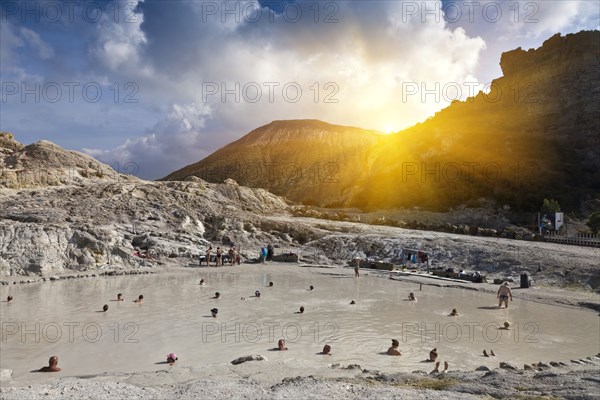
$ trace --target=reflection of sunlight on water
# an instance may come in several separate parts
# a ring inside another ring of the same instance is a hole
[[[520,363],[548,360],[578,358],[598,353],[598,317],[589,312],[514,300],[508,310],[496,309],[495,295],[463,290],[423,286],[371,276],[354,279],[351,269],[321,270],[278,265],[261,265],[204,269],[163,275],[116,277],[53,282],[39,285],[0,288],[0,296],[5,298],[9,293],[16,297],[13,304],[0,303],[3,332],[5,323],[24,323],[30,332],[36,321],[41,324],[41,334],[30,333],[23,342],[20,335],[6,335],[2,344],[2,368],[12,368],[16,378],[42,379],[26,372],[42,366],[51,354],[58,354],[67,374],[91,374],[105,372],[150,370],[164,368],[154,363],[162,361],[167,352],[177,352],[182,366],[202,366],[215,363],[226,363],[245,354],[264,354],[269,360],[319,366],[337,362],[344,364],[357,363],[365,368],[396,371],[431,370],[432,364],[423,362],[432,348],[437,346],[440,359],[449,361],[454,369],[470,369],[483,365],[495,368],[501,360]],[[400,341],[401,358],[381,355],[390,346],[392,337]],[[287,338],[288,352],[270,351],[281,337]],[[56,337],[47,327],[58,323],[64,334],[57,340],[47,340]],[[332,346],[332,356],[317,356],[325,343]],[[498,356],[485,358],[482,354],[483,349],[493,349]],[[405,301],[411,290],[418,297],[418,303]],[[511,321],[511,331],[498,330],[506,320]],[[73,340],[67,340],[68,323],[73,323]],[[130,303],[140,294],[144,294],[145,304]],[[218,319],[209,316],[213,306],[219,309]],[[108,313],[96,313],[105,303],[109,305]],[[123,292],[125,302],[110,301]],[[452,308],[457,308],[459,317],[448,317]],[[255,289],[261,292],[261,299],[253,298]],[[205,278],[206,286],[197,285],[200,278]],[[306,309],[304,314],[296,314],[301,305]],[[217,291],[221,293],[221,299],[211,299]],[[102,331],[96,341],[96,329]],[[267,287],[272,280],[275,287]]]

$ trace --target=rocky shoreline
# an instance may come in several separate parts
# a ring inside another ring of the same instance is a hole
[[[103,374],[95,376],[53,379],[49,381],[30,384],[13,383],[5,369],[2,374],[4,378],[0,391],[3,399],[77,399],[82,398],[111,399],[118,398],[141,399],[164,399],[176,397],[181,399],[214,398],[274,399],[293,398],[344,400],[349,399],[474,399],[481,398],[544,399],[562,398],[572,400],[597,399],[600,367],[600,353],[583,359],[566,362],[537,363],[521,369],[506,363],[492,370],[483,366],[474,371],[454,371],[450,369],[447,373],[428,373],[424,371],[414,371],[410,373],[385,373],[367,370],[355,364],[344,366],[337,364],[318,370],[311,370],[305,367],[283,365],[265,360],[234,365],[213,365],[202,368],[174,367],[159,371],[128,374]]]
[[[99,272],[89,273],[55,275],[47,277],[41,277],[34,279],[19,279],[18,277],[10,281],[4,280],[0,281],[0,285],[9,285],[37,283],[41,282],[65,280],[85,278],[92,278],[106,276],[136,275],[153,274],[157,273],[155,271],[129,269],[127,270],[111,270]]]

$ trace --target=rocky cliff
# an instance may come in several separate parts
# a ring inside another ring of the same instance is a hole
[[[555,35],[537,49],[508,51],[500,57],[503,76],[493,81],[489,94],[482,92],[462,102],[456,101],[423,123],[392,135],[381,135],[356,128],[340,127],[312,120],[276,121],[252,132],[201,161],[164,178],[176,181],[192,174],[217,183],[230,176],[244,185],[266,188],[295,202],[333,207],[356,207],[374,209],[417,206],[440,210],[488,199],[497,205],[525,211],[537,210],[545,196],[556,198],[566,210],[578,210],[582,203],[598,197],[600,190],[600,80],[600,31],[585,31],[565,36]]]
[[[209,243],[224,246],[235,244],[248,251],[260,241],[272,240],[260,231],[248,232],[254,221],[259,221],[262,214],[285,212],[288,206],[283,200],[265,190],[240,187],[232,180],[219,184],[211,184],[194,177],[185,182],[147,182],[117,172],[85,155],[65,150],[45,140],[25,147],[7,134],[3,134],[0,151],[0,164],[5,168],[0,195],[0,275],[47,275],[69,271],[93,270],[99,268],[135,268],[154,265],[176,258],[197,262],[190,258],[204,251]],[[135,247],[152,253],[157,261],[145,261],[133,255]]]

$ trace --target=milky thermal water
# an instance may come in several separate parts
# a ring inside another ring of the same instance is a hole
[[[51,377],[85,375],[106,372],[127,372],[157,370],[170,367],[164,364],[167,353],[174,352],[179,356],[178,366],[201,366],[229,362],[242,355],[262,354],[270,360],[307,367],[322,367],[332,363],[359,364],[364,368],[391,371],[431,370],[434,366],[424,361],[432,348],[437,347],[440,361],[448,361],[453,369],[473,369],[481,365],[496,367],[501,360],[521,366],[526,363],[587,357],[600,351],[600,319],[595,312],[548,305],[515,299],[507,310],[496,309],[496,295],[457,288],[442,288],[426,285],[395,281],[364,271],[358,280],[350,269],[303,268],[293,265],[273,264],[265,266],[206,268],[164,274],[92,278],[0,287],[0,295],[3,300],[10,294],[14,297],[13,303],[0,302],[2,333],[0,367],[13,369],[15,379],[21,381]],[[33,374],[28,371],[42,367],[51,355],[57,355],[63,371],[57,374]],[[384,355],[393,337],[400,341],[401,358]],[[272,351],[280,338],[286,338],[289,351]],[[332,345],[332,356],[318,355],[324,344]],[[497,356],[487,358],[482,355],[484,349],[493,350]],[[144,304],[131,303],[140,294],[144,295]],[[417,302],[407,301],[410,291],[417,295]],[[452,308],[458,308],[459,317],[448,316]],[[209,311],[218,307],[218,318],[212,318]],[[499,329],[505,321],[512,323],[509,330]],[[117,293],[123,293],[125,301],[115,302]],[[208,283],[204,286],[197,285],[201,277]],[[100,312],[104,304],[110,305],[107,312]],[[303,314],[296,313],[301,305],[306,308]],[[261,292],[260,298],[253,297],[256,290]],[[222,298],[212,298],[218,290]]]

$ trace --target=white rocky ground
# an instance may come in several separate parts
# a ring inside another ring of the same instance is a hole
[[[0,390],[3,399],[79,399],[83,398],[106,399],[166,399],[171,398],[186,399],[225,398],[262,399],[329,399],[333,400],[362,399],[462,399],[489,398],[536,399],[591,399],[600,398],[598,387],[600,383],[600,356],[591,356],[586,359],[546,364],[525,370],[508,365],[498,369],[466,372],[450,370],[447,374],[429,374],[423,370],[410,373],[387,374],[364,370],[357,365],[343,366],[332,365],[329,369],[318,370],[286,367],[267,361],[254,361],[234,366],[213,366],[203,369],[181,368],[177,366],[161,371],[57,379],[43,383],[13,386],[10,382],[4,382]]]

